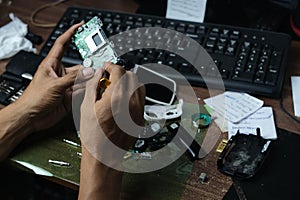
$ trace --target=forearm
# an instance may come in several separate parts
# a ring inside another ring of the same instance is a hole
[[[13,149],[27,136],[33,131],[32,122],[31,124],[30,114],[27,109],[25,105],[18,104],[17,102],[14,103],[0,110],[0,161],[6,158]]]
[[[107,200],[105,199],[114,200],[119,199],[121,189],[122,177],[122,172],[116,170],[108,167],[97,160],[83,147],[82,150],[81,172],[80,179],[79,200],[91,200],[95,199],[100,200]]]

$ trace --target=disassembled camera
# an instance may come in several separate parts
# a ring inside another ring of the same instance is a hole
[[[83,59],[83,65],[86,67],[92,67],[96,69],[103,66],[103,62],[111,62],[115,64],[118,60],[118,56],[113,48],[113,44],[107,38],[102,28],[103,24],[99,18],[96,16],[90,20],[86,23],[79,27],[73,37],[73,41],[77,48],[80,54]]]
[[[253,177],[261,167],[268,154],[271,144],[271,140],[263,138],[260,133],[260,129],[258,127],[257,131],[257,135],[249,134],[243,134],[238,131],[236,135],[232,136],[226,145],[225,148],[220,155],[217,162],[218,167],[219,171],[226,175],[230,176],[236,179],[247,179]]]

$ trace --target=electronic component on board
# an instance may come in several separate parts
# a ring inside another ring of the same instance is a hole
[[[103,66],[103,62],[111,62],[115,64],[118,62],[118,56],[113,48],[113,44],[107,38],[102,28],[103,25],[100,19],[96,16],[78,28],[76,33],[74,34],[73,41],[79,52],[83,60],[82,64],[86,67],[92,67],[96,69]]]

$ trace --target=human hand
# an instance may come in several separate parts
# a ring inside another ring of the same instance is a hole
[[[65,48],[76,30],[82,23],[78,24],[74,25],[58,38],[48,55],[41,63],[33,79],[24,93],[16,103],[21,104],[26,108],[32,121],[33,131],[49,128],[63,118],[71,108],[71,100],[72,92],[79,93],[84,90],[84,80],[91,78],[95,71],[91,68],[84,68],[79,65],[65,69],[61,61]],[[83,80],[81,84],[73,85],[76,77]]]
[[[98,68],[93,78],[87,82],[84,100],[81,105],[80,134],[82,149],[80,184],[79,195],[78,199],[119,199],[119,194],[121,189],[122,177],[122,164],[124,152],[126,152],[132,144],[134,140],[129,134],[126,127],[124,129],[124,124],[131,127],[135,130],[144,125],[143,113],[145,101],[145,88],[138,85],[136,76],[132,72],[127,72],[119,66],[109,63],[105,63],[103,68]],[[99,92],[98,83],[101,77],[105,77],[107,72],[110,74],[109,79],[111,83],[99,99]],[[127,122],[130,117],[137,127]],[[123,151],[118,148],[125,149]]]
[[[101,161],[107,160],[105,164],[119,165],[123,155],[119,153],[118,147],[127,151],[134,141],[133,132],[144,126],[144,120],[143,115],[145,100],[145,90],[143,86],[138,85],[137,77],[131,72],[126,71],[120,66],[109,63],[105,63],[103,67],[98,69],[92,79],[87,82],[85,96],[81,106],[80,135],[83,146],[97,159]],[[109,79],[111,83],[102,95],[103,96],[98,100],[98,83],[100,79],[105,76],[105,71],[110,74]],[[133,131],[129,132],[131,127]],[[134,136],[138,136],[136,133]]]

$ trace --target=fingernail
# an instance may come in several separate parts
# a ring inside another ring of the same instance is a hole
[[[89,76],[93,74],[94,73],[94,69],[90,67],[86,68],[84,68],[82,72],[83,74],[83,76]]]

